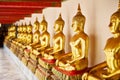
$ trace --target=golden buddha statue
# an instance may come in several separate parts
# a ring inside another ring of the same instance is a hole
[[[21,24],[18,29],[19,30],[18,33],[18,39],[16,41],[17,43],[21,43],[23,35],[22,34],[22,29],[23,31],[22,27],[23,29],[23,24]]]
[[[72,28],[76,34],[71,38],[70,44],[72,51],[73,52],[71,52],[67,54],[66,54],[58,60],[57,65],[62,68],[66,70],[77,70],[81,70],[87,67],[88,65],[88,37],[86,33],[84,31],[85,18],[82,14],[80,10],[80,7],[78,7],[78,11],[76,15],[74,16],[72,24]],[[69,66],[69,67],[67,66],[68,64]],[[71,69],[70,68],[71,65]]]
[[[12,25],[8,27],[8,34],[5,38],[5,44],[10,48],[11,47],[11,43],[12,41],[16,36],[15,37],[16,32],[15,29],[16,27],[13,23]]]
[[[53,68],[53,73],[58,76],[59,76],[60,80],[62,78],[63,80],[67,80],[68,80],[69,77],[69,80],[78,80],[80,79],[82,71],[83,73],[85,69],[86,70],[88,66],[88,50],[89,40],[88,36],[84,31],[85,18],[84,15],[83,16],[80,9],[80,5],[78,5],[78,10],[77,14],[73,17],[72,24],[72,29],[75,33],[73,37],[71,38],[70,43],[71,49],[72,51],[59,57],[59,60],[58,58],[56,62],[56,66],[57,67]],[[64,78],[64,79],[63,78],[63,76],[61,75],[65,75]],[[80,74],[78,74],[79,72]],[[72,75],[72,79],[71,77]]]
[[[34,47],[35,49],[35,45],[36,47],[39,43],[40,45],[40,38],[39,25],[38,18],[36,18],[36,20],[33,26],[34,33],[33,34],[33,43],[32,43],[29,45],[33,48]]]
[[[41,27],[41,29],[43,36],[42,35],[40,36],[44,38],[40,38],[42,39],[41,43],[46,43],[42,45],[45,46],[45,44],[48,45],[47,48],[41,48],[43,47],[39,48],[36,48],[41,51],[43,49],[45,49],[41,52],[42,56],[40,55],[38,59],[38,68],[36,70],[35,75],[41,80],[41,78],[45,80],[49,80],[48,78],[52,78],[50,76],[52,72],[51,71],[53,65],[54,67],[55,61],[56,59],[63,54],[64,54],[65,39],[65,37],[63,33],[64,24],[64,20],[62,19],[61,14],[60,14],[58,18],[55,22],[54,24],[54,28],[55,34],[53,38],[53,47],[49,47],[49,42],[48,42],[50,38],[49,37],[45,39],[47,40],[45,42],[44,37],[49,35],[44,34],[46,33],[42,31],[46,30],[46,29],[43,25],[39,26]],[[42,73],[40,72],[45,72],[45,75],[41,75],[43,76],[39,75]],[[53,79],[49,79],[51,80]]]
[[[41,30],[40,42],[42,43],[40,48],[37,48],[38,51],[41,51],[45,49],[50,46],[50,35],[47,30],[47,27],[48,23],[46,21],[44,16],[43,15],[43,19],[40,24],[40,32]]]
[[[46,49],[50,46],[50,35],[47,30],[47,27],[48,23],[46,21],[44,16],[43,15],[43,19],[40,24],[40,29],[41,33],[40,38],[40,43],[42,43],[40,46],[33,50],[33,52],[35,55],[39,55],[41,51],[45,50]]]
[[[34,48],[38,45],[40,45],[40,38],[39,25],[38,18],[36,18],[36,22],[35,20],[33,27],[33,31],[34,31],[32,35],[32,43],[25,47],[28,47],[26,49],[28,53],[31,53],[33,49]]]
[[[32,28],[31,21],[27,27],[27,45],[31,44],[32,42],[32,36],[33,38],[32,32]]]
[[[120,0],[119,3],[119,9],[113,14],[112,15],[110,21],[109,27],[111,32],[113,35],[113,37],[109,38],[106,43],[104,50],[104,52],[106,56],[106,61],[97,65],[93,67],[87,72],[83,75],[83,80],[119,80],[120,78],[120,56],[119,58],[120,54],[120,24],[119,26],[120,22]]]
[[[29,58],[28,66],[34,74],[34,73],[37,66],[36,56],[33,54],[33,50],[39,47],[42,45],[40,44],[40,32],[39,32],[39,22],[38,22],[38,18],[36,18],[36,20],[33,26],[33,30],[34,32],[33,32],[33,42],[30,45],[27,46],[27,49],[25,50],[26,53],[25,54],[27,54],[30,58]],[[34,57],[35,57],[35,58]],[[34,60],[35,59],[35,60]]]
[[[23,35],[22,43],[24,46],[27,45],[27,27],[26,22],[24,26],[23,24],[23,33],[22,31]]]
[[[29,61],[34,62],[34,66],[32,63],[31,66],[31,67],[33,71],[34,72],[38,65],[38,59],[40,55],[41,57],[41,55],[44,51],[46,49],[50,46],[50,35],[47,30],[47,27],[48,23],[46,21],[44,16],[43,15],[43,19],[40,23],[40,26],[39,27],[41,32],[40,39],[40,44],[41,42],[40,46],[37,46],[37,47],[33,49],[32,53],[30,55],[31,60]],[[29,65],[30,65],[30,64],[29,63]]]
[[[26,24],[23,25],[23,23],[20,27],[20,31],[19,38],[20,36],[18,43],[17,41],[16,49],[17,55],[19,58],[21,60],[23,56],[25,47],[26,47],[26,39],[27,35],[26,30],[27,32]]]
[[[32,31],[32,26],[30,21],[29,25],[26,26],[27,29],[26,36],[27,34],[26,39],[26,46],[32,43],[33,36]],[[24,56],[22,57],[22,61],[26,66],[29,60],[30,51],[26,48],[24,50]]]
[[[16,34],[16,38],[12,40],[12,44],[11,49],[13,52],[13,53],[17,54],[19,52],[18,49],[19,42],[21,41],[21,28],[20,30],[21,26],[19,26],[21,25],[17,26]]]
[[[62,31],[63,31],[64,24],[64,20],[62,19],[61,14],[60,14],[58,18],[55,22],[54,27],[55,34],[53,38],[53,47],[47,49],[44,54],[44,56],[43,54],[44,58],[49,59],[56,59],[61,55],[64,53],[65,40],[65,36]],[[50,51],[50,52],[49,53],[49,51]]]
[[[20,26],[17,26],[16,34],[16,38],[13,40],[12,41],[13,44],[16,44],[19,37],[19,32]]]
[[[11,27],[11,34],[12,38],[13,38],[17,37],[15,36],[16,30],[14,29],[17,27],[13,24]]]
[[[23,23],[20,27],[20,31],[18,32],[20,32],[19,36],[19,40],[16,42],[18,42],[18,46],[22,47],[21,46],[24,40],[24,36],[23,29],[24,31],[24,27]]]
[[[35,62],[37,60],[38,56],[41,52],[42,51],[49,47],[50,45],[50,35],[47,30],[47,23],[43,15],[43,19],[40,24],[40,29],[41,33],[40,38],[40,43],[43,43],[41,44],[40,44],[34,47],[32,53],[31,52],[30,56]]]
[[[13,23],[8,29],[8,34],[7,39],[11,38],[15,38],[15,25]]]
[[[27,30],[23,28],[25,27],[23,24],[22,22],[22,24],[18,26],[17,31],[17,38],[16,39],[11,42],[13,42],[15,46],[14,47],[15,51],[14,51],[17,55],[17,57],[19,53],[23,52],[23,48],[25,47],[24,44],[24,30]]]
[[[18,26],[17,31],[17,38],[13,41],[17,42],[20,38],[20,26]]]

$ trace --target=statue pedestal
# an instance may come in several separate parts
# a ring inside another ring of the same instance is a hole
[[[36,70],[35,74],[38,78],[40,80],[61,80],[59,78],[52,73],[51,69],[48,69],[44,68],[40,65],[39,64]]]
[[[42,66],[44,68],[48,69],[52,69],[52,67],[53,67],[55,63],[55,59],[48,60],[48,59],[43,58],[39,57],[38,60],[38,64]]]
[[[80,71],[75,70],[69,71],[64,70],[56,66],[53,68],[52,69],[53,74],[57,76],[59,79],[66,80],[81,80],[82,75],[86,70],[87,72],[87,68],[86,68],[83,70],[78,70]]]
[[[40,79],[45,80],[59,80],[54,74],[53,76],[52,70],[51,72],[53,65],[54,67],[55,61],[55,59],[47,60],[49,59],[42,58],[40,55],[38,58],[38,66],[36,70],[36,71],[35,75],[39,78],[38,79],[42,80]]]

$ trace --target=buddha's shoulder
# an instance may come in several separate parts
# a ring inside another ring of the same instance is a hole
[[[85,33],[80,33],[77,35],[78,37],[79,38],[85,39],[84,40],[89,38],[87,34]]]
[[[65,36],[64,35],[64,33],[62,32],[59,33],[55,35],[59,37]]]
[[[50,35],[49,32],[45,31],[47,32],[42,33],[45,35]]]

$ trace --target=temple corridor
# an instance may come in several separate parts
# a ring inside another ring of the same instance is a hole
[[[11,58],[8,54],[6,54],[3,48],[0,48],[0,80],[27,80],[27,79],[20,69],[18,67]]]

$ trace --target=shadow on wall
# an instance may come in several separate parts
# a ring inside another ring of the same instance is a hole
[[[95,65],[96,56],[97,56],[95,52],[96,52],[95,45],[96,47],[96,43],[95,36],[96,35],[93,34],[89,35],[90,40],[88,41],[90,41],[89,44],[90,45],[92,45],[88,47],[90,48],[88,54],[88,55],[90,59],[89,60],[89,66],[92,67],[90,66]]]

